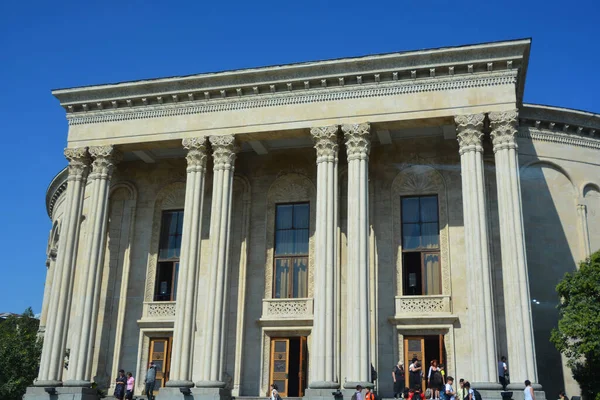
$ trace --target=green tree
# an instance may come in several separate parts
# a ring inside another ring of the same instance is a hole
[[[39,320],[34,317],[32,310],[28,308],[21,316],[10,316],[0,323],[0,399],[7,400],[20,400],[26,391],[27,386],[31,385],[38,373],[42,344],[38,336]]]
[[[551,340],[558,350],[567,357],[568,365],[572,370],[574,379],[578,382],[582,390],[582,394],[585,398],[600,400],[600,373],[598,369],[600,362],[600,249],[588,259],[580,264],[579,270],[572,273],[567,273],[563,279],[556,287],[557,292],[562,300],[558,307],[560,317],[557,328],[552,331]]]

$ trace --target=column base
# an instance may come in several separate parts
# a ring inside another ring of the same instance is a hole
[[[374,383],[369,382],[353,381],[348,381],[344,383],[343,387],[346,389],[356,389],[356,386],[360,385],[363,388],[372,388],[374,387]]]
[[[336,389],[340,388],[340,384],[338,382],[328,381],[315,381],[309,383],[309,388],[312,389]]]
[[[34,387],[55,387],[62,386],[62,381],[58,380],[36,380],[33,384]]]
[[[80,387],[47,387],[33,386],[27,388],[26,394],[23,396],[23,400],[98,400],[98,393],[97,389]]]
[[[161,388],[156,396],[156,400],[232,400],[231,392],[229,389],[219,388],[202,388],[194,387],[190,388],[186,387],[167,387]]]
[[[507,392],[513,392],[512,399],[515,400],[524,400],[524,390],[525,386],[524,383],[510,383],[507,387]],[[536,383],[532,383],[531,386],[533,387],[536,400],[546,400],[545,392],[543,390],[541,385]]]
[[[476,389],[479,391],[485,390],[488,391],[502,391],[503,388],[502,385],[496,382],[470,382],[471,386],[471,388]]]
[[[343,389],[339,390],[333,389],[322,389],[306,388],[303,399],[306,400],[350,400],[355,392],[355,386],[351,389]],[[363,391],[363,399],[365,393]]]
[[[63,382],[63,386],[66,387],[73,387],[78,388],[76,387],[83,388],[90,388],[92,384],[90,381],[82,380],[69,380]]]
[[[169,380],[165,384],[167,388],[190,388],[194,387],[194,383],[192,381],[186,380]]]

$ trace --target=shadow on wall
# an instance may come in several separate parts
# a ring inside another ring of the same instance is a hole
[[[549,398],[555,397],[564,387],[564,379],[560,354],[549,341],[551,332],[558,322],[558,312],[556,308],[559,300],[555,288],[566,272],[570,272],[576,269],[578,242],[579,235],[577,229],[576,193],[570,180],[560,167],[544,162],[538,162],[525,167],[521,171],[521,185],[526,246],[528,266],[532,316],[535,341],[538,374],[539,380]],[[510,316],[507,316],[507,324],[510,324]],[[520,360],[508,360],[514,363]]]

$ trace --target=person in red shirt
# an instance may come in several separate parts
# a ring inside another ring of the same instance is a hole
[[[374,393],[372,392],[371,388],[368,387],[364,390],[366,390],[365,400],[376,400],[375,397]]]

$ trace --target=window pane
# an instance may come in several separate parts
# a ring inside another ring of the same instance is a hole
[[[424,270],[425,295],[441,295],[441,276],[439,260],[439,254],[435,253],[427,253],[423,255]]]
[[[287,352],[287,342],[279,340],[275,342],[274,351],[278,353],[282,353]]]
[[[402,198],[402,223],[415,223],[419,222],[419,197],[408,197],[406,198]]]
[[[414,249],[418,248],[420,245],[420,226],[418,223],[414,223],[408,224],[404,223],[402,224],[403,244],[403,250]]]
[[[294,273],[293,276],[293,292],[292,294],[294,298],[302,298],[307,297],[308,292],[307,290],[308,274],[307,276],[308,262],[308,258],[297,258],[293,260]]]
[[[295,230],[295,249],[294,254],[308,254],[309,250],[309,229],[303,229],[301,230]]]
[[[172,297],[172,301],[176,301],[177,293],[178,280],[179,262],[176,262],[175,265],[174,277],[173,290]]]
[[[428,196],[426,197],[420,197],[420,222],[438,222],[438,207],[437,196]]]
[[[432,223],[423,223],[421,226],[422,233],[421,240],[421,246],[424,248],[439,248],[439,229],[437,221]]]
[[[290,229],[294,226],[292,226],[293,209],[293,205],[278,205],[276,211],[276,230],[285,229]]]
[[[276,232],[275,239],[275,255],[288,255],[294,253],[294,230],[281,230]]]
[[[181,235],[183,231],[183,211],[177,211],[177,216],[178,220],[177,227],[177,234]]]
[[[289,298],[289,259],[276,259],[275,278],[275,291],[274,298]]]
[[[308,229],[309,225],[309,204],[295,204],[294,207],[294,218],[293,225],[295,229]]]

